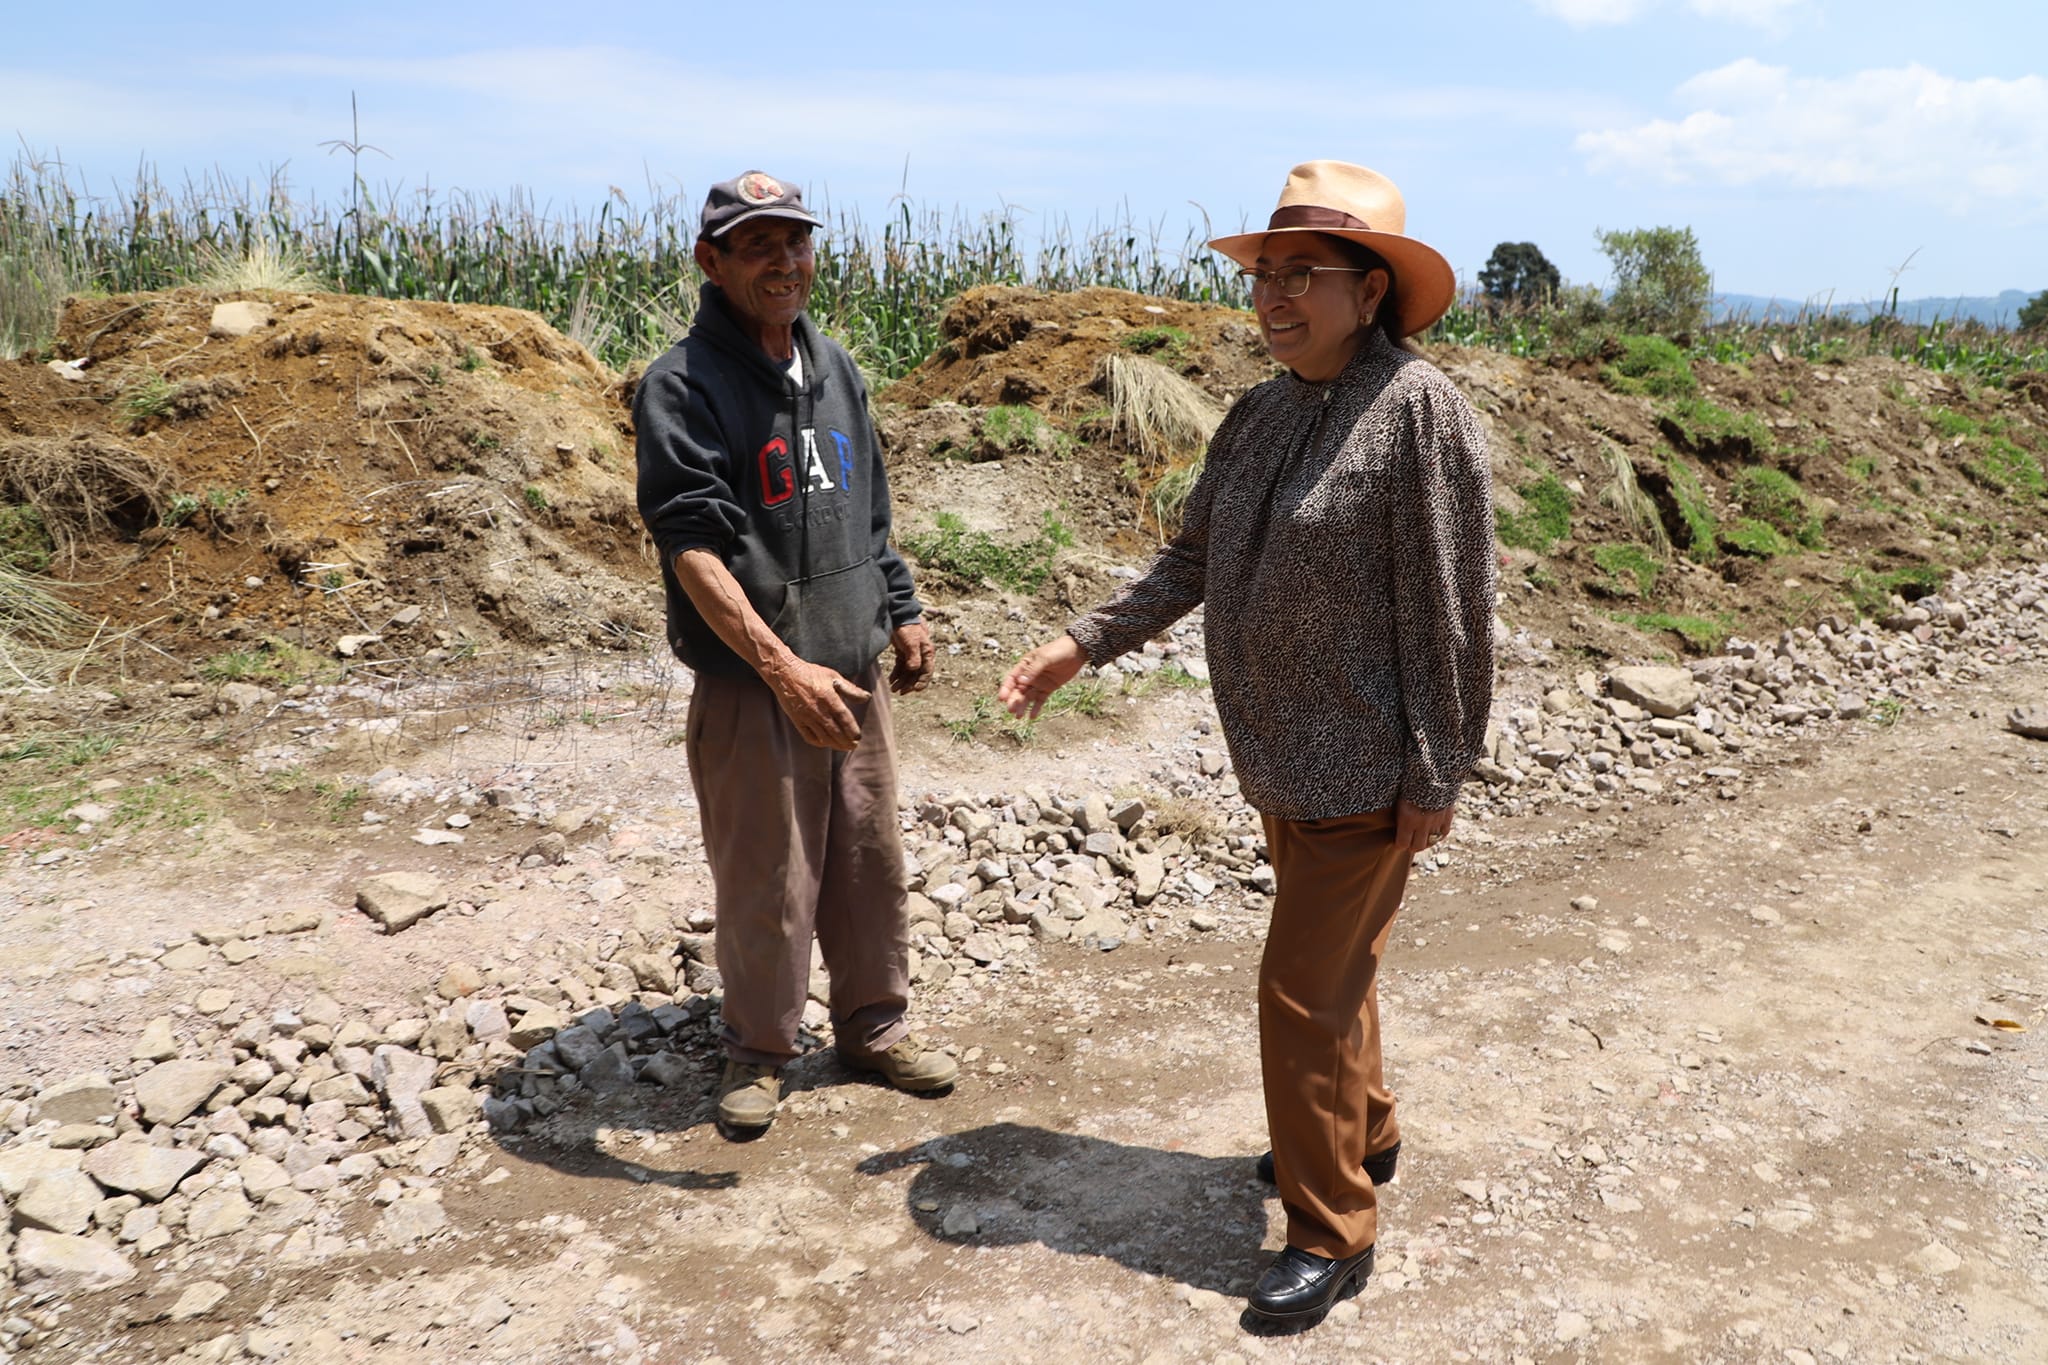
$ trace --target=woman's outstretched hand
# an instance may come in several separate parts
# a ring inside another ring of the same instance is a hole
[[[1076,676],[1087,661],[1085,653],[1070,635],[1063,636],[1030,652],[1012,668],[998,689],[997,698],[1015,718],[1035,720],[1053,693]]]

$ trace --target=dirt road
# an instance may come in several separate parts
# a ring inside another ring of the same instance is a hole
[[[1212,930],[1171,917],[1111,952],[1053,942],[1011,970],[961,974],[917,1004],[927,1030],[962,1049],[963,1083],[948,1099],[916,1100],[848,1075],[821,1053],[798,1063],[782,1118],[759,1142],[722,1142],[698,1089],[644,1086],[574,1103],[525,1134],[494,1138],[478,1123],[434,1179],[393,1166],[387,1191],[329,1200],[304,1237],[267,1222],[172,1246],[121,1287],[59,1296],[17,1286],[2,1313],[20,1362],[278,1359],[289,1361],[1229,1361],[2042,1361],[2048,1352],[2048,805],[2048,745],[2006,732],[1997,718],[2048,693],[2048,669],[2024,663],[1932,692],[1894,724],[1838,726],[1776,751],[1741,797],[1468,824],[1448,868],[1415,881],[1391,950],[1383,1006],[1405,1140],[1371,1285],[1306,1336],[1271,1339],[1241,1325],[1242,1296],[1279,1237],[1278,1203],[1251,1172],[1264,1143],[1252,1006],[1258,912],[1219,893]],[[612,724],[541,728],[502,710],[405,752],[403,773],[480,786],[527,773],[554,806],[599,805],[612,833],[555,871],[517,867],[532,833],[479,817],[466,844],[427,848],[319,818],[304,794],[209,825],[86,860],[12,860],[4,876],[4,1069],[19,1095],[94,1066],[121,1070],[149,1017],[188,1019],[208,987],[265,1011],[325,994],[373,1017],[417,1003],[456,960],[502,975],[557,937],[601,932],[650,904],[680,917],[708,902],[677,751],[659,743],[681,717],[643,704]],[[910,744],[906,792],[1138,782],[1207,715],[1206,694],[1183,692],[1063,748],[979,749],[930,734]],[[199,974],[133,972],[151,943],[296,905],[326,906],[326,926]],[[393,866],[428,867],[462,886],[456,907],[388,938],[344,907],[357,880]],[[446,1222],[413,1239],[378,1234],[429,1185]],[[377,751],[329,756],[369,772]]]

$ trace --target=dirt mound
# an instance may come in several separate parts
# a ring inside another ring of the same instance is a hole
[[[612,645],[657,629],[658,606],[634,503],[632,445],[613,375],[528,312],[330,295],[213,295],[189,291],[69,301],[57,345],[68,366],[19,361],[0,368],[0,500],[52,505],[25,482],[24,471],[80,467],[86,454],[92,470],[47,529],[66,596],[86,615],[188,664],[274,638],[325,651],[342,635],[379,635],[392,655],[518,644]]]
[[[882,394],[884,401],[918,409],[945,401],[969,406],[1030,405],[1067,418],[1081,418],[1104,405],[1098,368],[1105,354],[1144,354],[1176,370],[1225,403],[1276,372],[1249,313],[1098,287],[1056,294],[1019,287],[985,286],[962,294],[942,321],[943,344],[928,361]]]
[[[1930,592],[1951,569],[2048,554],[2041,467],[2048,462],[2048,379],[2025,375],[2007,391],[1883,357],[1810,361],[1769,352],[1739,363],[1689,361],[1672,349],[1649,379],[1619,342],[1607,354],[1543,360],[1442,346],[1428,352],[1480,409],[1491,441],[1504,570],[1502,619],[1527,638],[1606,657],[1707,652],[1727,636],[1886,610],[1888,598]],[[942,511],[996,544],[1029,548],[1049,513],[1073,535],[1037,594],[1012,592],[991,611],[985,577],[925,574],[954,629],[940,633],[967,652],[996,656],[1108,594],[1117,561],[1137,561],[1161,536],[1156,492],[1171,470],[1142,452],[1110,402],[1109,363],[1133,355],[1161,364],[1222,405],[1274,372],[1249,313],[1098,289],[1059,294],[993,286],[963,294],[944,323],[945,344],[927,363],[881,395],[895,487],[908,492],[902,529],[914,539]],[[995,670],[969,667],[972,688],[986,688]]]

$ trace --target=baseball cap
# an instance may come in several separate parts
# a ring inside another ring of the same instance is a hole
[[[801,222],[823,228],[823,222],[804,208],[800,191],[759,170],[751,170],[733,179],[715,184],[710,189],[700,218],[700,235],[707,238],[718,238],[740,223],[758,217],[777,217]]]

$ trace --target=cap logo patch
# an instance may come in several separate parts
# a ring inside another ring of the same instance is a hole
[[[779,182],[764,173],[752,172],[740,178],[736,186],[739,198],[752,205],[763,205],[785,198],[786,190]]]

